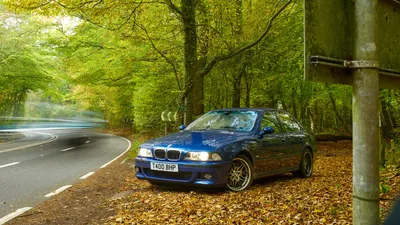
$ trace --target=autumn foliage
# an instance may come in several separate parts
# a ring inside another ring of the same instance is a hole
[[[246,224],[352,224],[352,146],[350,141],[341,141],[337,143],[331,142],[324,142],[319,144],[319,153],[316,159],[313,177],[306,179],[295,178],[288,174],[259,180],[248,190],[237,193],[221,190],[210,190],[176,187],[157,187],[131,177],[129,185],[120,190],[130,194],[123,198],[110,200],[106,206],[117,210],[117,215],[108,218],[108,224]],[[387,201],[381,201],[382,210],[387,210],[390,206]],[[398,176],[393,176],[391,183],[400,180]]]

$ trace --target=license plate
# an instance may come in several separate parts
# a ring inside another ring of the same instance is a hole
[[[151,162],[150,167],[151,165],[151,170],[165,171],[170,172],[179,172],[178,169],[178,164],[174,164],[164,163]]]

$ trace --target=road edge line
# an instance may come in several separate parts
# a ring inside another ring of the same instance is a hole
[[[71,187],[73,186],[71,185],[66,185],[62,187],[61,187],[56,190],[45,195],[44,197],[48,198],[58,194],[66,190]]]
[[[2,165],[0,165],[0,169],[3,168],[15,165],[20,164],[20,162],[15,162],[11,163]]]
[[[83,180],[93,175],[94,174],[96,173],[94,172],[90,172],[85,175],[79,178],[81,180]]]
[[[31,207],[26,207],[18,209],[17,210],[1,218],[0,219],[0,225],[1,225],[11,220],[27,211],[33,208]]]
[[[100,169],[104,168],[119,158],[123,155],[130,150],[132,144],[131,143],[128,139],[123,137],[117,136],[118,137],[119,137],[125,140],[129,143],[128,147],[125,151],[115,158],[105,164],[100,167]],[[117,135],[112,135],[115,136]]]
[[[56,135],[51,134],[42,132],[37,132],[35,133],[49,135],[52,137],[50,139],[42,142],[37,143],[18,147],[2,151],[0,151],[0,153],[3,153],[13,151],[29,148],[40,145],[46,144],[54,141],[58,139],[58,136]],[[30,132],[33,133],[35,132]]]
[[[72,147],[68,148],[61,150],[61,152],[65,152],[70,150],[75,149],[75,147]]]

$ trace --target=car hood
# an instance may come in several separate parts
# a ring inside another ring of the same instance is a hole
[[[247,133],[236,132],[222,131],[217,131],[186,131],[175,133],[169,135],[154,139],[150,140],[141,146],[145,147],[149,146],[159,148],[159,147],[166,148],[173,148],[185,150],[208,150],[208,151],[217,149],[221,147],[232,143],[238,141],[249,138],[250,135]]]

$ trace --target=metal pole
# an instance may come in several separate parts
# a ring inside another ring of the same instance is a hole
[[[353,224],[358,225],[375,225],[380,223],[379,216],[379,129],[378,125],[379,121],[379,107],[378,109],[379,83],[378,66],[375,69],[367,66],[354,69],[353,76]],[[355,0],[355,26],[354,59],[360,60],[375,61],[378,65],[377,43],[377,4],[378,0]]]

